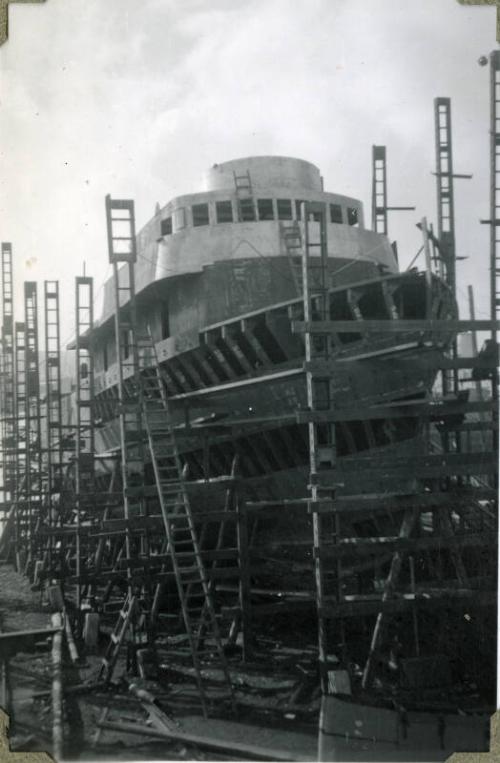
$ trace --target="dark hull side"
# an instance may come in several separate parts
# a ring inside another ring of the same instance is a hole
[[[240,501],[295,499],[309,495],[309,445],[307,421],[307,394],[303,336],[293,331],[293,321],[303,319],[303,302],[298,299],[201,329],[196,339],[184,346],[176,339],[155,345],[169,401],[178,450],[192,494],[190,500],[195,518],[198,512],[217,511],[225,504],[227,484],[223,481],[231,472],[237,454],[237,493]],[[383,456],[388,462],[399,457],[411,464],[421,448],[421,425],[416,417],[383,418],[370,414],[369,407],[407,400],[424,401],[432,389],[439,364],[453,336],[429,332],[361,335],[354,333],[328,337],[332,350],[322,372],[329,381],[325,399],[316,399],[316,408],[334,408],[338,421],[327,430],[318,450],[320,477],[324,484],[339,483],[338,493],[347,495],[393,491],[409,493],[415,492],[415,475],[367,468],[365,458]],[[379,319],[422,318],[428,310],[436,318],[455,317],[456,306],[445,286],[435,278],[431,281],[417,272],[368,280],[330,291],[330,317],[337,321],[362,317]],[[303,509],[291,507],[283,514],[276,512],[268,520],[260,514],[258,535],[271,541],[304,540],[304,554],[298,546],[294,551],[295,559],[305,562],[312,534],[311,519]],[[110,453],[120,448],[118,421],[116,417],[116,386],[112,369],[98,383],[96,446],[99,453]],[[154,484],[151,466],[146,463],[146,483]],[[206,479],[222,481],[207,494]],[[300,583],[312,588],[309,574]],[[191,486],[198,481],[203,484],[203,491]]]
[[[462,714],[447,712],[401,711],[364,704],[338,696],[323,696],[320,721],[318,759],[322,761],[406,761],[444,761],[455,752],[472,752],[488,750],[489,715],[483,714]]]
[[[192,480],[229,474],[235,449],[240,453],[240,476],[251,483],[251,492],[258,488],[263,498],[304,494],[307,486],[309,457],[307,427],[300,415],[307,410],[307,400],[303,337],[293,331],[293,321],[303,319],[303,301],[297,299],[204,328],[184,346],[178,337],[155,345],[169,401],[169,406],[177,434],[178,449]],[[441,359],[453,336],[432,332],[382,333],[365,336],[354,333],[329,336],[330,352],[321,372],[328,380],[327,391],[316,402],[316,408],[334,408],[338,419],[335,429],[337,466],[346,494],[364,490],[373,493],[380,487],[372,474],[365,480],[348,466],[354,459],[380,452],[410,457],[418,450],[419,429],[415,418],[384,419],[370,416],[369,406],[404,400],[423,400],[430,394]],[[331,320],[421,318],[430,313],[435,318],[455,317],[456,307],[448,290],[437,278],[430,281],[422,274],[412,272],[364,281],[330,290],[330,316]],[[119,430],[116,415],[116,369],[97,379],[97,415],[100,421],[95,435],[98,453],[119,449]],[[320,451],[320,465],[328,469],[333,458],[328,437]],[[211,441],[208,455],[203,446],[203,435]],[[383,489],[394,487],[384,474]]]
[[[210,466],[212,475],[228,473],[234,441],[247,456],[242,463],[243,475],[249,477],[259,474],[265,476],[306,466],[308,462],[307,425],[297,423],[297,414],[307,410],[306,376],[301,369],[290,369],[277,374],[270,374],[242,381],[229,387],[213,388],[190,398],[195,410],[191,423],[194,431],[184,426],[184,402],[181,398],[172,409],[174,422],[177,427],[179,453],[189,461],[191,477],[200,477],[201,445],[200,435],[204,427],[217,454]],[[436,361],[436,353],[429,351],[413,351],[398,359],[394,358],[367,363],[359,362],[356,369],[335,372],[334,395],[341,416],[344,410],[347,419],[338,428],[336,443],[339,470],[345,460],[347,465],[353,456],[371,451],[391,450],[394,446],[403,447],[409,456],[415,449],[414,439],[420,434],[412,418],[393,421],[357,417],[357,411],[373,402],[393,401],[398,398],[423,396],[432,386],[435,374],[429,364]],[[96,441],[101,452],[116,449],[119,444],[118,421],[112,420],[97,430]],[[325,464],[330,460],[326,446],[321,453]],[[355,484],[359,488],[359,475],[354,475]],[[350,484],[346,484],[346,492],[352,492]],[[351,478],[346,471],[345,478],[350,483]],[[303,488],[308,483],[304,473]],[[405,383],[411,374],[412,384]]]

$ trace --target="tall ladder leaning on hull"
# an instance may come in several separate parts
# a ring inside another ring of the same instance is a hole
[[[312,415],[308,423],[309,455],[309,487],[311,499],[309,509],[312,514],[314,571],[318,617],[318,648],[320,684],[323,694],[328,693],[329,681],[329,636],[333,626],[333,619],[328,608],[340,601],[341,593],[341,565],[336,566],[333,572],[327,573],[325,566],[326,553],[335,549],[340,539],[341,530],[339,515],[333,511],[333,501],[337,484],[324,485],[321,481],[319,457],[321,424],[317,423]],[[302,256],[304,321],[306,327],[315,320],[325,320],[329,319],[327,213],[326,204],[317,202],[303,202],[301,215],[304,229],[304,244]],[[330,338],[326,336],[315,336],[307,327],[304,336],[308,408],[313,412],[318,408],[317,402],[326,379],[314,369],[316,363],[327,363],[331,355]],[[336,468],[337,454],[336,449],[335,424],[327,422],[327,438],[331,461],[332,471]],[[333,383],[331,377],[327,380],[328,391],[327,396],[329,407],[331,404]]]
[[[139,335],[137,330],[133,270],[136,257],[134,209],[133,202],[112,200],[108,196],[106,202],[110,261],[116,266],[117,262],[128,262],[129,274],[127,286],[128,292],[128,352],[134,367],[128,371],[119,370],[121,414],[122,446],[127,438],[144,436],[150,455],[165,536],[164,546],[170,559],[175,580],[188,644],[188,655],[191,660],[204,716],[209,706],[202,662],[210,657],[210,667],[221,671],[227,691],[227,698],[234,702],[231,682],[207,577],[195,528],[167,398],[153,341],[149,334]],[[116,663],[119,647],[133,619],[138,602],[130,580],[127,600],[118,620],[110,647],[107,671],[108,677]],[[146,629],[151,626],[151,609],[156,609],[162,583],[158,583],[152,599],[154,605],[142,613],[149,621]],[[127,470],[123,468],[124,503],[133,492],[127,482]],[[131,544],[125,536],[125,559],[130,560]],[[123,335],[124,328],[117,314],[116,329],[118,335]],[[123,235],[124,223],[129,226],[128,234]],[[120,296],[116,285],[117,305]],[[136,405],[128,405],[126,401],[135,401]],[[125,512],[127,518],[130,509],[128,505]]]
[[[136,330],[134,268],[136,259],[133,203],[129,201],[112,201],[108,195],[106,199],[106,210],[109,256],[113,269],[115,308],[115,335],[118,378],[117,389],[118,393],[117,408],[119,417],[121,477],[123,496],[123,517],[122,521],[123,541],[118,555],[121,569],[125,571],[127,592],[102,663],[101,676],[107,683],[111,680],[122,646],[125,642],[135,645],[147,630],[142,605],[144,601],[144,591],[138,590],[132,556],[136,555],[136,545],[138,540],[142,551],[145,544],[142,536],[137,539],[133,523],[144,516],[145,503],[143,495],[133,495],[138,481],[143,483],[144,460],[141,456],[142,432],[142,419],[139,399],[129,397],[125,385],[126,379],[133,378],[138,374],[138,353],[136,343]]]
[[[143,420],[167,542],[167,552],[170,556],[178,594],[189,650],[204,712],[207,706],[206,686],[203,679],[202,666],[204,659],[210,658],[210,666],[221,670],[227,690],[227,698],[233,702],[231,682],[213,602],[212,591],[202,558],[199,540],[195,527],[165,388],[162,379],[154,344],[151,338],[141,337],[138,344],[142,366],[154,360],[148,374],[141,374],[139,379],[142,390]]]

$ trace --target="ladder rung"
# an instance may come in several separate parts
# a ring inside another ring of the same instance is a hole
[[[166,496],[162,494],[164,499],[164,504],[166,508],[173,509],[177,508],[181,509],[183,506],[183,502],[178,500],[175,496],[176,495]],[[179,512],[173,512],[177,518],[184,518],[188,515],[182,514],[178,511]]]

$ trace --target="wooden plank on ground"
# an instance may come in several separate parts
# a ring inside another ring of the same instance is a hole
[[[206,736],[196,735],[179,731],[174,731],[170,733],[163,732],[138,723],[124,722],[103,721],[96,724],[101,728],[174,741],[180,741],[210,750],[228,753],[232,755],[252,760],[277,761],[290,761],[301,760],[302,756],[295,756],[292,752],[246,744],[238,742],[224,740]]]

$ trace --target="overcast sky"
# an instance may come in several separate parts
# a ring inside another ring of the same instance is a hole
[[[474,284],[478,317],[488,313],[488,231],[478,220],[488,216],[488,67],[481,68],[476,61],[495,47],[495,8],[459,5],[456,0],[139,0],[48,0],[43,4],[11,5],[9,40],[0,50],[0,240],[13,242],[17,287],[17,320],[22,320],[21,289],[23,280],[39,280],[59,278],[63,294],[63,338],[70,336],[74,321],[74,277],[85,270],[95,278],[96,293],[108,273],[103,196],[134,197],[139,228],[152,216],[156,201],[163,205],[174,195],[200,190],[202,173],[209,165],[241,156],[271,154],[296,156],[316,163],[325,177],[325,189],[362,198],[369,219],[371,179],[371,147],[374,143],[387,145],[390,204],[417,205],[416,213],[393,213],[389,232],[399,243],[402,266],[408,265],[421,243],[415,224],[423,215],[435,222],[433,98],[440,95],[452,97],[455,171],[475,173],[472,181],[457,181],[456,205],[459,254],[470,258],[459,265],[459,295],[466,311],[466,284]]]

